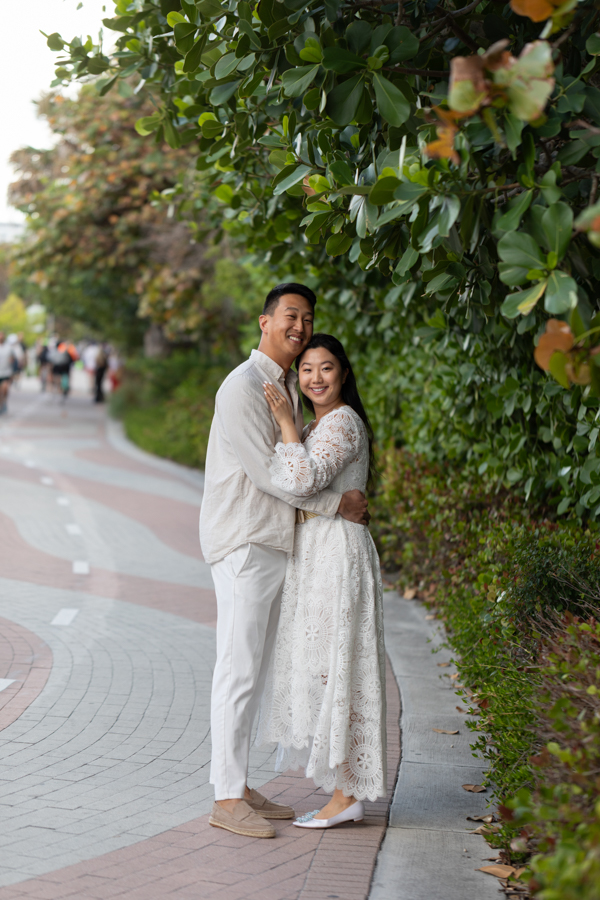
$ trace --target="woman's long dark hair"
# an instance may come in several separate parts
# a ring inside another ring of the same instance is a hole
[[[359,394],[353,369],[342,344],[338,339],[331,335],[323,333],[315,333],[296,361],[296,367],[299,372],[302,359],[306,351],[318,348],[323,348],[330,352],[339,362],[343,373],[347,373],[345,381],[342,385],[341,396],[342,401],[356,412],[362,420],[367,432],[369,444],[369,472],[368,485],[372,487],[376,473],[374,461],[374,437],[373,430]],[[308,410],[314,413],[314,405],[311,400],[300,391],[303,403]]]

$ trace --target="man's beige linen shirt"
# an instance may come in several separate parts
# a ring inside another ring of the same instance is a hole
[[[302,413],[296,388],[297,374],[291,370],[285,378],[282,368],[261,351],[253,350],[249,359],[231,372],[218,391],[207,451],[204,493],[200,517],[200,541],[205,560],[212,565],[243,544],[256,543],[291,553],[293,549],[296,507],[332,517],[336,514],[342,495],[327,489],[308,498],[298,498],[272,485],[269,473],[269,466],[277,442],[281,441],[281,431],[270,411],[263,390],[263,381],[273,382],[287,399],[286,385],[291,395],[297,427],[300,435],[303,423]]]

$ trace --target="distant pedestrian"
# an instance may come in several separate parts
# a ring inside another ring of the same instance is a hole
[[[88,374],[90,381],[90,392],[94,395],[96,390],[95,377],[98,353],[100,348],[96,341],[92,341],[83,349],[81,356],[85,370]]]
[[[37,374],[40,379],[42,392],[46,391],[48,379],[51,367],[49,356],[49,349],[47,343],[38,342],[36,349]]]
[[[108,362],[109,370],[109,378],[112,392],[116,391],[119,386],[120,386],[122,377],[122,365],[120,357],[114,347],[111,347],[109,351],[109,358]]]
[[[95,402],[100,403],[104,402],[103,382],[106,374],[109,362],[107,348],[105,345],[100,345],[96,358],[95,381]]]
[[[0,331],[0,414],[7,413],[7,403],[9,387],[13,378],[14,355],[13,347],[6,341],[6,337],[4,333]]]
[[[65,401],[70,391],[70,374],[73,363],[79,358],[76,349],[72,343],[64,341],[58,343],[56,347],[50,351],[49,355],[52,366],[53,383],[60,384],[60,389],[63,396],[63,402]]]
[[[25,346],[21,339],[23,335],[10,334],[7,339],[7,343],[10,344],[13,354],[13,359],[12,368],[13,372],[12,385],[17,388],[21,372],[26,366],[26,351]]]

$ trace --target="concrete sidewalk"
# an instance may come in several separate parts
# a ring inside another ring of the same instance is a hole
[[[33,380],[11,394],[9,415],[0,419],[0,808],[5,827],[0,835],[0,898],[123,898],[139,900],[158,898],[304,900],[395,898],[450,900],[460,894],[448,892],[448,866],[463,889],[460,900],[487,900],[495,880],[474,872],[486,850],[483,840],[461,837],[468,825],[461,814],[481,810],[481,798],[470,795],[464,809],[449,799],[423,806],[413,757],[421,743],[428,747],[427,778],[447,782],[447,741],[431,741],[426,706],[441,688],[420,608],[391,594],[387,597],[388,652],[404,697],[405,757],[379,862],[399,761],[399,692],[388,666],[389,797],[369,806],[365,823],[318,834],[278,822],[275,841],[259,841],[228,834],[207,825],[213,793],[207,779],[210,751],[208,702],[214,650],[215,603],[209,569],[202,559],[197,537],[202,475],[145,455],[127,443],[116,425],[84,394],[74,394],[63,408],[57,396],[38,394]],[[294,804],[299,814],[324,804],[325,796],[297,773],[275,774],[273,754],[252,750],[250,784]],[[450,758],[460,768],[468,739],[462,734]],[[432,861],[446,841],[444,872]],[[456,837],[469,851],[468,865],[455,850]],[[410,875],[424,866],[433,873],[428,882]],[[436,725],[442,712],[432,700]]]

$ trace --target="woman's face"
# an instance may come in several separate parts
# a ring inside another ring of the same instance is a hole
[[[299,369],[299,381],[302,392],[310,399],[316,408],[321,407],[334,408],[341,400],[342,385],[347,374],[342,372],[341,364],[331,352],[324,348],[314,348],[305,352],[302,358]]]

